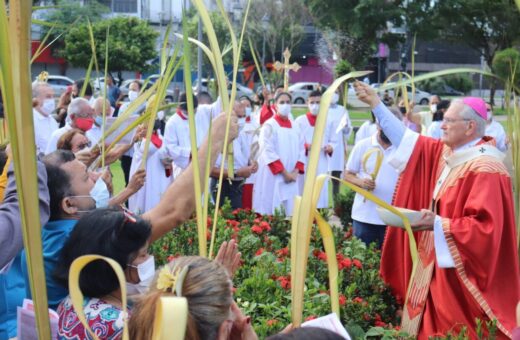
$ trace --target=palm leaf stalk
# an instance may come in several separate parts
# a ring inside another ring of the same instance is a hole
[[[30,42],[32,1],[26,0],[10,1],[8,14],[5,0],[0,0],[0,40],[2,44],[0,51],[0,84],[4,101],[4,108],[10,137],[20,210],[25,250],[27,259],[30,287],[34,301],[37,329],[40,339],[50,339],[50,332],[45,275],[43,262],[38,193],[36,155],[32,109],[30,65]]]

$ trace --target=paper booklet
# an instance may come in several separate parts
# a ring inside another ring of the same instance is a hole
[[[105,139],[105,144],[111,144],[115,139],[119,135],[131,124],[140,117],[137,115],[132,115],[126,119],[118,128]],[[132,144],[132,141],[135,134],[135,128],[124,136],[117,144]],[[111,127],[118,117],[106,117],[105,130],[107,131]]]
[[[35,316],[34,307],[33,301],[28,299],[24,299],[22,307],[17,307],[17,340],[38,340],[38,335]],[[57,340],[58,329],[59,315],[53,310],[49,308],[49,315],[51,331],[51,340]]]
[[[316,319],[305,322],[300,326],[305,327],[315,327],[329,330],[339,335],[348,340],[352,340],[347,331],[341,323],[338,317],[334,312],[330,314],[325,316],[320,317]]]

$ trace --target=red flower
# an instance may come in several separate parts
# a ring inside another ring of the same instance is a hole
[[[165,251],[168,251],[169,250],[169,246],[167,245],[165,245],[161,248]]]
[[[342,293],[339,297],[339,302],[340,306],[344,306],[346,303],[347,299]]]
[[[253,222],[256,224],[260,224],[261,220],[258,218],[256,218],[256,220],[255,218]]]
[[[354,259],[352,263],[353,263],[353,265],[360,269],[362,268],[362,264],[358,259]]]
[[[276,251],[277,256],[281,257],[285,257],[289,255],[289,251],[288,247],[285,247]]]
[[[212,225],[212,220],[209,216],[207,219],[207,225],[210,226]]]
[[[346,231],[344,235],[344,239],[349,239],[352,235],[352,230],[350,229],[347,231]]]
[[[344,255],[342,253],[338,253],[337,255],[336,253],[336,258],[338,262],[340,262],[344,259]]]
[[[360,297],[355,297],[352,301],[355,303],[359,303],[361,304],[365,301]]]
[[[255,254],[255,256],[259,256],[260,255],[264,252],[264,248],[260,248],[260,250],[259,248]]]
[[[271,319],[266,322],[266,323],[268,327],[271,327],[277,324],[278,322],[279,321],[275,319]]]
[[[207,233],[206,237],[207,235],[207,241],[210,241],[211,239],[211,233],[208,229]]]
[[[263,230],[260,226],[256,225],[253,225],[253,227],[251,229],[252,232],[257,234],[261,234],[263,231]]]
[[[242,210],[239,208],[232,211],[233,216],[234,215],[236,215]]]
[[[345,258],[339,262],[338,266],[339,270],[346,269],[350,268],[352,266],[352,262],[350,258]]]
[[[167,262],[170,262],[174,260],[177,256],[171,255],[170,254],[167,258]]]
[[[320,250],[316,249],[313,251],[313,255],[320,260],[324,261],[325,262],[327,261],[327,257],[325,252],[324,252]]]
[[[313,320],[317,318],[317,316],[313,315],[310,316],[305,319],[305,321],[309,321]]]
[[[189,245],[192,245],[193,241],[193,239],[192,238],[188,238],[187,242],[188,242]]]
[[[268,225],[270,224],[264,221],[263,220],[260,224],[260,226],[263,230],[268,231],[272,230],[271,229],[270,225]]]
[[[281,287],[285,290],[289,290],[291,286],[291,280],[290,276],[281,276],[276,279],[276,280],[280,282]]]
[[[378,327],[385,327],[388,325],[384,322],[376,320],[375,322],[375,326]]]

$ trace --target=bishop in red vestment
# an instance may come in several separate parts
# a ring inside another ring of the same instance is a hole
[[[465,325],[472,339],[477,337],[475,318],[484,321],[497,320],[497,338],[502,339],[511,338],[515,325],[515,307],[520,298],[520,276],[516,238],[514,209],[511,180],[501,160],[503,156],[494,146],[494,139],[484,136],[487,114],[484,101],[479,98],[466,98],[462,100],[454,100],[446,113],[441,127],[443,134],[440,141],[425,137],[404,128],[381,103],[376,93],[368,85],[355,84],[359,99],[370,105],[382,128],[394,145],[399,145],[395,159],[390,161],[400,173],[393,205],[422,211],[422,218],[414,226],[419,258],[413,278],[408,236],[401,228],[389,228],[383,247],[381,270],[382,277],[391,287],[396,296],[406,303],[403,307],[403,328],[421,340],[437,334],[456,333]]]

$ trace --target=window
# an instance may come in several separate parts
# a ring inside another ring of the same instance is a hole
[[[98,0],[98,2],[108,7],[115,13],[137,13],[138,11],[138,1],[136,0]]]

